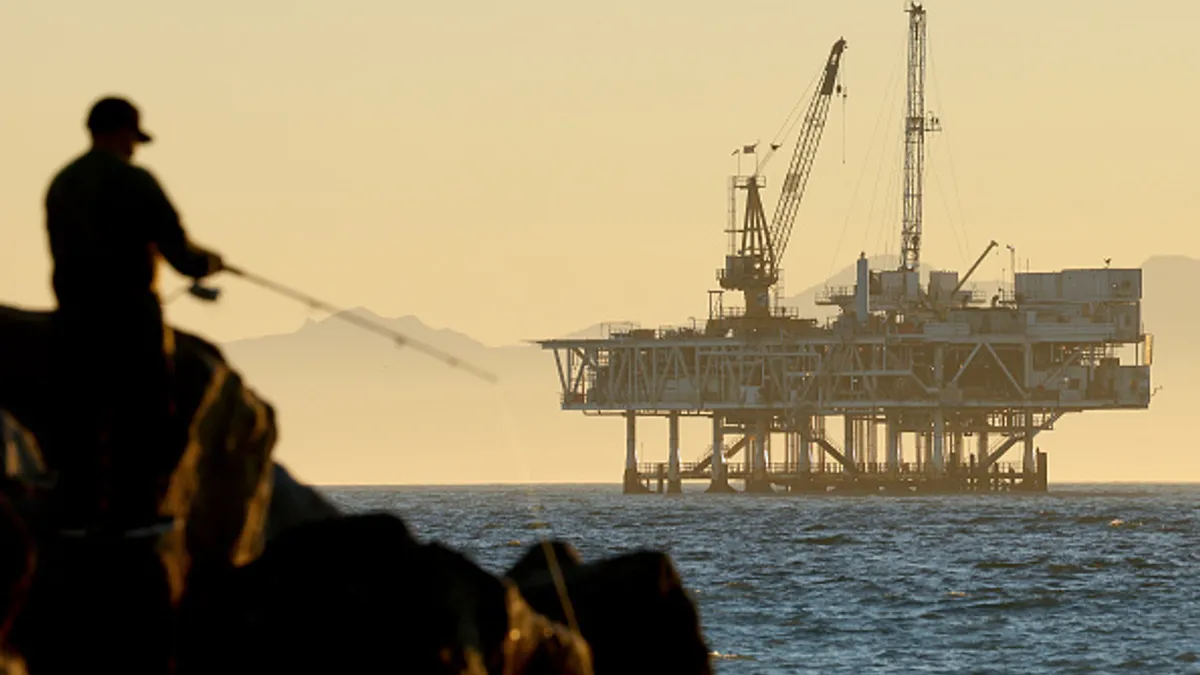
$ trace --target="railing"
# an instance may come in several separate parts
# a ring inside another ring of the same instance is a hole
[[[826,475],[847,473],[843,466],[836,462],[826,462],[824,466],[814,463],[803,472],[797,464],[772,462],[766,466],[766,474],[772,475],[821,474]],[[885,463],[864,463],[857,463],[855,473],[862,475],[884,475],[893,474],[918,476],[933,473],[931,466],[908,462],[901,463],[895,472],[891,472]],[[643,477],[668,477],[669,465],[665,462],[644,462],[637,465],[637,471]],[[998,462],[991,465],[988,472],[992,474],[1019,474],[1024,473],[1019,462]],[[702,466],[700,462],[681,462],[679,472],[683,475],[710,474],[709,465]],[[750,470],[746,462],[727,462],[725,466],[727,476],[743,476],[749,474]],[[968,464],[947,465],[946,473],[964,474],[972,471]]]
[[[817,292],[814,299],[814,303],[818,305],[824,305],[841,304],[837,301],[850,299],[855,296],[855,286],[829,286]]]
[[[802,317],[800,308],[776,305],[768,308],[768,315],[775,318],[791,318],[798,319]],[[718,316],[712,317],[716,319],[734,319],[746,316],[746,307],[724,307]]]

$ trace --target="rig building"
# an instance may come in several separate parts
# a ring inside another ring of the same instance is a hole
[[[873,270],[860,255],[854,286],[825,289],[816,303],[840,308],[837,317],[823,323],[771,302],[771,291],[819,143],[832,95],[839,93],[838,68],[846,42],[836,41],[807,113],[771,224],[767,224],[759,191],[766,185],[760,173],[731,180],[730,251],[717,277],[722,289],[710,291],[709,318],[702,326],[614,331],[601,339],[562,339],[538,341],[556,357],[564,410],[625,417],[627,428],[624,481],[625,492],[680,492],[683,480],[706,481],[710,491],[732,491],[731,481],[741,480],[747,492],[855,492],[886,493],[1047,490],[1047,458],[1034,441],[1065,414],[1096,410],[1149,408],[1152,341],[1141,323],[1142,270],[1099,268],[1013,274],[1011,290],[987,298],[964,288],[971,275],[997,244],[993,241],[965,275],[952,271],[919,272],[925,134],[938,129],[938,119],[924,110],[925,10],[915,3],[909,7],[908,99],[905,120],[905,178],[901,262],[897,269]],[[664,464],[638,463],[636,434],[638,418],[667,417],[669,426],[669,461]],[[712,443],[699,458],[682,463],[679,436],[680,417],[711,417]],[[726,291],[742,291],[745,307],[724,307]],[[744,221],[734,222],[738,192],[746,192]],[[1014,446],[1022,450],[1017,462],[1000,462]],[[840,445],[827,431],[840,423]],[[782,452],[772,453],[773,441],[783,437]]]

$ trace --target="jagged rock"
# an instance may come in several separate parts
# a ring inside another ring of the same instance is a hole
[[[188,332],[175,330],[175,388],[178,411],[176,422],[181,447],[163,449],[164,454],[176,459],[162,510],[176,521],[176,528],[166,542],[175,584],[181,584],[194,567],[238,565],[253,559],[261,550],[264,541],[273,465],[271,455],[278,436],[273,407],[247,387],[216,346]],[[50,376],[53,351],[54,314],[0,306],[0,408],[9,411],[39,442],[54,437],[54,428],[64,425]],[[55,471],[55,452],[43,443],[43,459],[51,474]]]
[[[174,380],[178,414],[172,434],[180,446],[162,448],[170,475],[161,476],[169,485],[162,500],[162,512],[174,525],[162,538],[74,538],[50,529],[47,520],[48,499],[26,500],[22,523],[32,534],[37,560],[26,601],[15,616],[7,647],[23,655],[31,674],[78,671],[98,663],[118,663],[129,672],[161,672],[173,644],[172,606],[181,603],[192,585],[203,587],[232,568],[257,558],[264,544],[273,465],[271,455],[277,437],[273,408],[248,389],[214,346],[195,336],[177,331]],[[0,404],[36,439],[56,440],[55,429],[69,423],[55,397],[51,366],[54,326],[51,314],[0,307]],[[59,458],[76,449],[51,443],[39,452],[45,468],[42,478],[54,479]],[[16,488],[30,483],[9,479],[6,494],[25,494]]]
[[[534,545],[507,575],[517,583],[520,591],[534,610],[557,622],[576,626],[591,647],[595,672],[599,675],[671,673],[685,675],[708,675],[712,672],[709,651],[702,635],[697,612],[668,556],[658,552],[640,551],[597,562],[580,564],[568,543],[552,542],[551,547],[560,565],[567,603],[555,582],[542,544]]]
[[[266,535],[268,544],[283,532],[303,524],[342,516],[339,509],[314,489],[297,481],[283,466],[276,463],[273,472],[273,487],[267,521],[267,530]]]
[[[36,536],[43,540],[40,553],[44,566],[38,580],[43,589],[47,584],[60,587],[48,597],[45,592],[40,593],[32,615],[26,614],[15,644],[26,652],[30,665],[17,654],[18,672],[27,667],[34,672],[69,672],[92,663],[92,659],[78,650],[62,650],[62,640],[72,633],[69,619],[85,619],[74,627],[80,631],[90,631],[91,622],[109,619],[101,609],[101,615],[81,616],[79,602],[83,594],[90,595],[95,605],[94,590],[110,588],[117,576],[97,580],[98,570],[72,564],[72,560],[62,560],[62,550],[56,545],[47,545],[49,533],[41,529],[51,475],[45,467],[40,450],[33,436],[6,411],[0,409],[0,442],[4,471],[0,472],[0,575],[0,645],[11,651],[9,632],[24,606],[32,581],[37,548]],[[282,466],[275,465],[269,528],[276,535],[301,524],[340,516],[337,509],[310,487],[297,482]],[[130,564],[144,564],[149,556],[135,549],[118,558],[119,568]],[[90,589],[61,582],[70,577],[81,579]],[[96,565],[95,550],[84,561],[88,567]],[[121,602],[124,589],[118,589],[111,602]],[[0,656],[0,673],[7,672],[4,657]],[[153,635],[134,636],[138,641],[149,641]],[[43,632],[49,637],[44,641],[37,638]]]
[[[413,539],[402,521],[390,515],[370,514],[307,522],[279,535],[258,560],[230,574],[204,608],[190,614],[185,664],[187,673],[338,672],[377,672],[383,670],[420,673],[504,673],[510,675],[590,675],[590,654],[583,638],[533,612],[515,587],[487,573],[457,553],[436,544],[421,544]]]

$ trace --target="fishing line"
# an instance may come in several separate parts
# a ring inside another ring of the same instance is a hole
[[[312,308],[321,309],[363,328],[393,339],[399,346],[412,346],[453,366],[465,369],[493,383],[500,381],[495,375],[466,363],[441,351],[412,339],[382,325],[354,315],[347,314],[339,308],[273,281],[249,273],[239,268],[226,266],[225,270],[247,281],[305,304]],[[517,444],[511,399],[503,392],[497,396],[497,408],[503,412],[505,439],[509,454],[517,460],[527,478],[523,491],[531,514],[538,510],[543,514],[537,519],[546,525],[553,537],[554,532],[544,505],[532,489],[533,479],[527,449],[522,445]],[[539,545],[546,558],[551,578],[563,610],[568,628],[580,634],[575,609],[569,595],[563,570],[549,537],[539,537]],[[169,304],[186,293],[206,301],[216,300],[217,290],[194,282],[176,289],[164,296],[163,304]]]
[[[365,330],[387,337],[399,347],[409,347],[448,365],[468,372],[492,384],[498,383],[498,378],[490,372],[434,347],[419,341],[372,320],[350,313],[346,310],[284,285],[238,268],[226,265],[223,270],[250,283],[297,301],[312,308],[321,310]],[[164,300],[164,304],[172,301],[185,291],[202,300],[209,301],[216,300],[219,294],[218,289],[203,286],[197,281],[190,285],[172,292]]]
[[[950,179],[958,209],[958,218],[962,228],[966,249],[971,250],[970,235],[967,225],[967,220],[963,212],[962,203],[955,171],[949,126],[942,133],[946,139],[945,144],[950,170]],[[932,89],[936,106],[938,111],[945,112],[940,96],[941,90],[937,75],[937,68],[932,44],[927,42],[929,70],[933,85]]]
[[[511,397],[498,395],[498,407],[503,413],[504,436],[509,454],[517,459],[525,475],[526,481],[521,492],[524,494],[530,514],[541,513],[536,518],[537,522],[544,524],[550,533],[551,537],[537,537],[539,546],[545,556],[553,584],[566,620],[567,627],[581,636],[574,607],[569,595],[564,574],[551,540],[557,537],[545,506],[541,499],[533,491],[533,477],[530,465],[528,448],[523,444],[517,445]]]
[[[224,270],[253,284],[307,305],[312,308],[328,312],[334,316],[371,332],[390,338],[399,347],[410,347],[455,368],[460,368],[494,385],[499,379],[493,374],[434,347],[421,342],[376,322],[350,313],[343,309],[281,284],[238,268],[226,265]]]

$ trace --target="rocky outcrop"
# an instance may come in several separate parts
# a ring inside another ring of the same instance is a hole
[[[387,514],[345,515],[312,488],[297,481],[271,458],[278,433],[273,408],[248,388],[214,345],[186,333],[176,333],[176,379],[180,447],[163,449],[176,456],[161,509],[170,526],[165,532],[129,533],[117,537],[71,536],[51,524],[46,507],[56,475],[55,458],[38,447],[39,435],[62,423],[45,374],[50,360],[48,315],[0,307],[0,433],[5,461],[0,477],[0,651],[22,660],[30,675],[106,670],[139,673],[165,673],[172,662],[178,674],[292,672],[401,672],[524,675],[663,672],[710,673],[695,610],[667,556],[645,552],[584,564],[571,547],[554,541],[534,550],[504,577],[494,576],[460,554],[437,543],[417,541],[399,518]]]
[[[174,376],[177,412],[167,436],[179,442],[162,446],[163,474],[144,478],[166,486],[161,495],[161,526],[93,533],[64,527],[50,516],[59,512],[61,491],[49,489],[62,481],[59,462],[86,449],[59,442],[67,436],[57,432],[71,423],[53,392],[53,320],[49,314],[6,309],[0,312],[0,402],[10,414],[5,419],[6,458],[26,458],[22,464],[6,463],[5,495],[14,504],[35,564],[16,600],[7,604],[11,629],[4,646],[21,655],[31,673],[79,672],[103,664],[118,664],[125,672],[162,672],[171,661],[177,627],[172,620],[190,592],[210,586],[214,580],[258,557],[264,545],[272,479],[276,429],[272,407],[248,389],[214,346],[192,335],[177,334]],[[38,449],[43,438],[53,442]]]
[[[177,411],[169,437],[179,440],[177,447],[164,447],[165,466],[174,466],[171,476],[162,476],[167,485],[160,512],[174,523],[161,548],[170,573],[176,598],[181,597],[189,576],[198,570],[244,564],[257,556],[263,546],[273,473],[272,453],[278,435],[272,406],[253,392],[227,363],[217,347],[193,334],[175,331],[174,383]],[[58,438],[54,431],[65,424],[52,377],[54,315],[0,306],[0,408],[6,411],[43,446],[44,479],[53,480],[57,467],[56,453],[77,452],[76,448],[61,448],[43,441]]]

